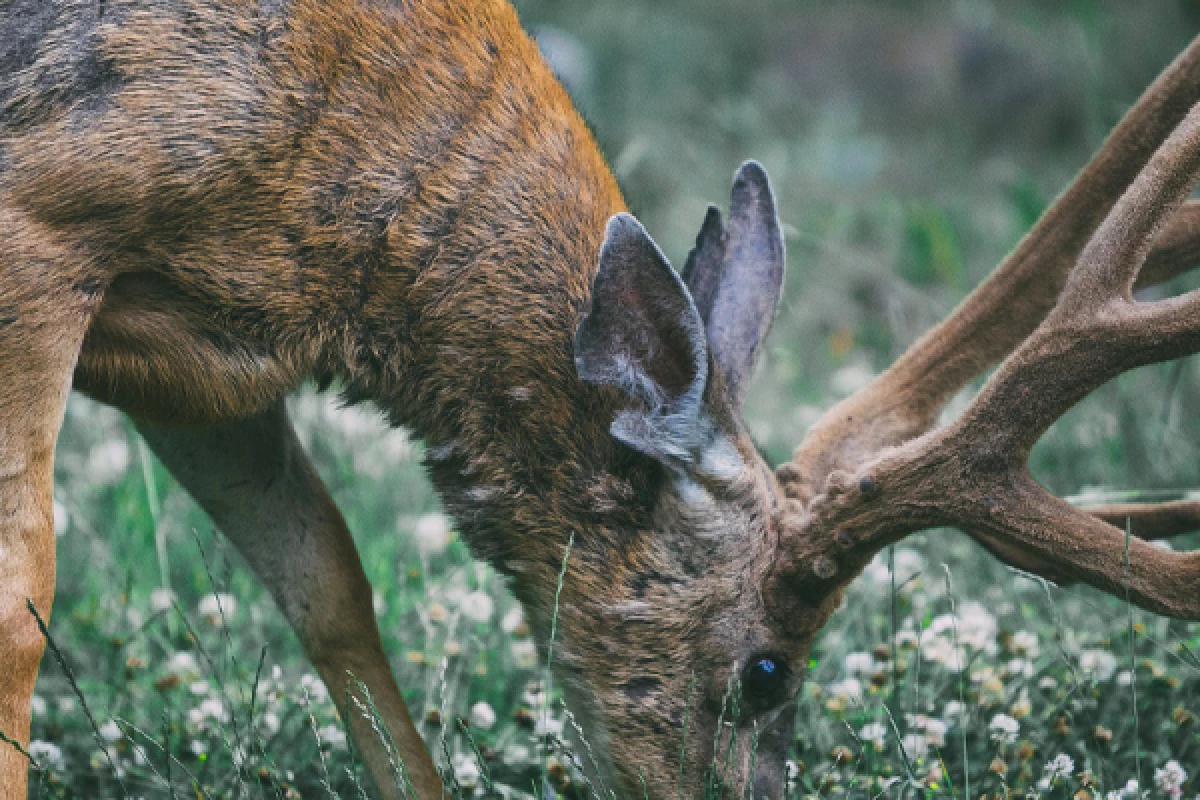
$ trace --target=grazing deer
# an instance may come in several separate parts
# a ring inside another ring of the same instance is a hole
[[[48,615],[53,592],[52,456],[69,386],[127,411],[153,448],[264,580],[326,683],[344,687],[348,670],[369,686],[420,799],[440,797],[442,785],[389,672],[373,617],[369,589],[347,528],[290,429],[282,399],[304,380],[340,381],[349,400],[373,402],[427,442],[430,475],[475,552],[509,577],[542,643],[548,639],[557,574],[569,535],[575,541],[562,587],[555,666],[610,786],[625,796],[697,796],[715,779],[759,796],[779,797],[796,687],[810,646],[852,580],[879,549],[922,527],[959,526],[1006,562],[1059,581],[1083,581],[1166,615],[1200,620],[1200,554],[1159,550],[1144,541],[1197,523],[1194,504],[1076,510],[1041,489],[1024,467],[1031,444],[1070,405],[1121,371],[1200,350],[1200,294],[1138,303],[1130,287],[1169,279],[1200,258],[1200,207],[1184,202],[1200,166],[1200,39],[1178,58],[1137,103],[1086,168],[986,283],[871,384],[824,415],[787,464],[772,474],[745,433],[739,409],[782,282],[784,246],[764,171],[751,162],[736,173],[728,222],[713,208],[680,275],[629,213],[589,132],[503,0],[185,0],[165,5],[136,0],[11,0],[0,14],[0,730],[26,744],[30,698],[44,644],[25,601]],[[386,751],[361,715],[341,709],[382,797],[401,797]],[[949,397],[997,361],[1001,366],[958,420],[934,427]],[[14,748],[0,748],[0,799],[24,797],[26,764]],[[733,767],[719,779],[704,769],[735,735]],[[740,686],[739,715],[724,706],[729,685]]]

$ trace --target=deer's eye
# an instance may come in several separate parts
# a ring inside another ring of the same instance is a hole
[[[780,704],[786,700],[790,683],[790,670],[785,660],[775,654],[760,654],[752,657],[742,671],[741,681],[743,696],[754,708],[769,708]]]

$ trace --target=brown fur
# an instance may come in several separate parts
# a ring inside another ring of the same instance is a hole
[[[574,372],[571,337],[585,308],[607,219],[625,205],[586,127],[503,1],[328,0],[183,2],[153,7],[135,0],[45,3],[17,0],[7,40],[0,36],[0,365],[11,378],[0,392],[0,500],[9,511],[0,528],[0,676],[0,728],[26,742],[28,702],[42,645],[23,607],[29,594],[48,615],[53,571],[49,464],[68,383],[133,415],[158,453],[242,550],[273,593],[326,679],[368,674],[423,798],[437,796],[437,778],[386,670],[354,546],[278,410],[281,398],[308,378],[340,382],[351,401],[372,401],[427,442],[432,478],[474,549],[508,575],[545,643],[559,564],[570,533],[576,540],[564,588],[556,664],[612,788],[629,795],[675,796],[682,717],[689,715],[685,794],[701,793],[729,678],[749,656],[769,649],[802,665],[812,633],[786,635],[764,610],[759,588],[777,538],[777,488],[715,382],[708,398],[740,453],[743,469],[734,478],[691,487],[685,502],[665,468],[617,443],[607,431],[620,398],[614,390],[585,386]],[[761,732],[759,790],[778,794],[792,715],[777,709],[739,718],[740,741],[728,781],[739,788],[748,780],[750,731]],[[361,723],[350,723],[384,796],[397,797],[378,747]],[[23,797],[24,763],[0,749],[0,798]],[[226,490],[239,474],[249,488]],[[355,618],[350,633],[335,622]]]

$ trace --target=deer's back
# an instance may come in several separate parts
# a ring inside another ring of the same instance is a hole
[[[502,0],[419,3],[354,0],[188,0],[167,4],[135,0],[17,0],[0,11],[0,137],[0,202],[16,204],[70,242],[112,281],[81,356],[76,385],[132,410],[155,415],[158,406],[202,418],[243,413],[270,401],[315,371],[334,371],[361,353],[407,357],[429,307],[457,291],[456,305],[480,313],[459,262],[470,257],[475,275],[492,268],[479,255],[486,245],[498,262],[522,248],[525,263],[535,263],[531,250],[562,251],[564,244],[547,239],[585,230],[577,263],[591,265],[604,218],[621,200],[584,126]],[[564,274],[520,275],[520,290],[538,298]],[[574,293],[587,284],[587,275],[570,278]]]

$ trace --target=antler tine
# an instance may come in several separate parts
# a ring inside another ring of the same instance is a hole
[[[1200,552],[1167,552],[1051,495],[1028,474],[1026,462],[1031,447],[1051,423],[1091,391],[1124,370],[1200,351],[1200,290],[1154,302],[1138,302],[1131,297],[1134,280],[1163,222],[1181,205],[1200,174],[1200,106],[1192,108],[1118,200],[1083,251],[1056,305],[1037,329],[1005,361],[962,416],[952,424],[882,453],[853,475],[838,470],[830,476],[826,490],[813,498],[799,530],[790,530],[773,578],[792,588],[792,613],[798,597],[830,596],[879,549],[913,531],[937,525],[957,526],[1006,559],[1052,579],[1084,582],[1111,593],[1127,595],[1137,605],[1171,616],[1200,619]]]
[[[941,408],[954,393],[1017,346],[1053,307],[1069,271],[1098,224],[1159,145],[1200,97],[1200,36],[1157,79],[1125,116],[1097,153],[1000,266],[952,314],[913,345],[898,361],[866,388],[834,407],[817,423],[778,474],[788,495],[806,502],[820,490],[828,473],[863,462],[882,450],[924,433],[933,425]],[[1189,207],[1183,224],[1172,230],[1171,244],[1147,274],[1148,282],[1158,282],[1182,271],[1187,258],[1200,249],[1200,213]]]

